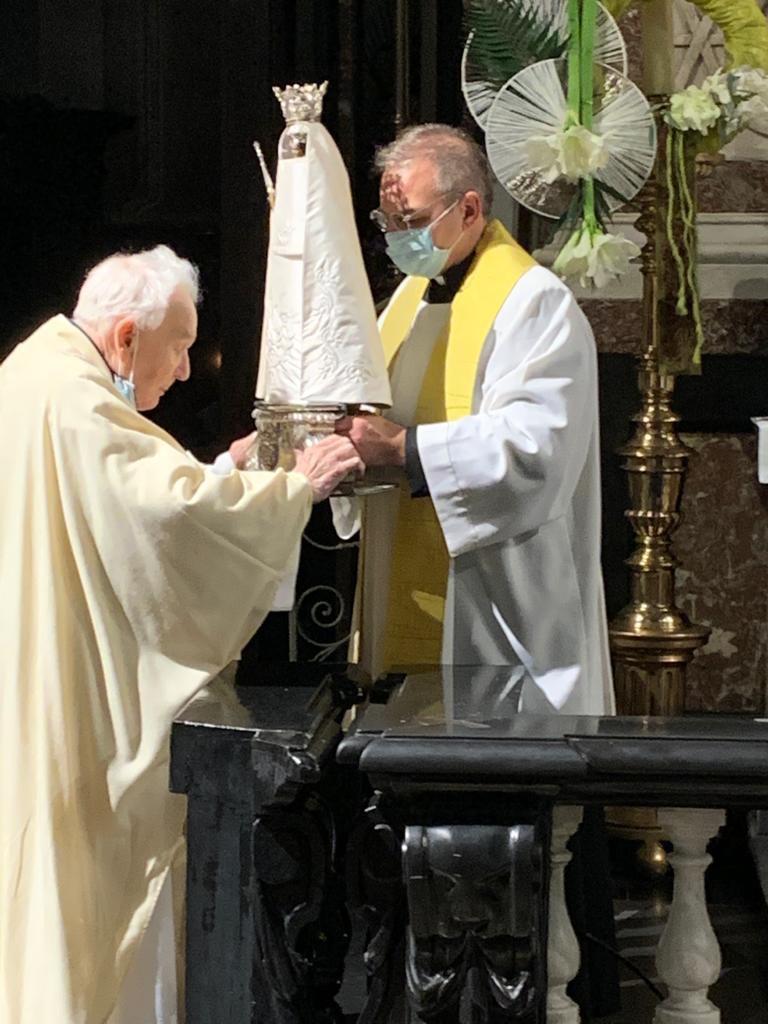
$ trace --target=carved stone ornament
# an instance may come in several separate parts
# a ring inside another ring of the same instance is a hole
[[[361,923],[365,937],[364,961],[367,975],[367,991],[365,1004],[356,1024],[381,1024],[385,1022],[405,1020],[407,1016],[402,973],[406,916],[406,902],[402,874],[401,840],[379,807],[379,795],[374,795],[353,828],[347,845],[346,868],[347,895],[350,908]]]
[[[464,991],[472,1007],[471,1019],[478,1024],[489,1024],[512,1019],[533,1021],[536,1017],[537,979],[543,944],[538,895],[541,890],[541,859],[532,825],[510,827],[453,825],[440,827],[407,826],[403,848],[410,921],[405,971],[411,1004],[419,1021],[457,1021]]]
[[[252,913],[256,938],[255,977],[259,978],[256,1016],[277,1024],[332,1024],[342,1017],[334,998],[340,986],[349,939],[349,929],[341,882],[334,868],[335,828],[332,810],[316,791],[291,809],[275,809],[255,820],[252,835],[256,886]]]
[[[284,89],[274,86],[273,91],[279,102],[287,125],[302,122],[317,122],[321,121],[323,99],[328,87],[328,82],[324,81],[321,85],[311,84],[297,85],[299,84],[287,85]]]

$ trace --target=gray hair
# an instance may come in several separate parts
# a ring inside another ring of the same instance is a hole
[[[165,317],[173,292],[179,287],[186,289],[195,303],[199,301],[199,280],[197,268],[189,261],[180,257],[168,246],[159,245],[152,249],[134,253],[116,253],[106,258],[89,271],[80,290],[73,318],[90,323],[112,322],[124,316],[134,316],[138,328],[148,330],[158,327]]]
[[[375,166],[381,172],[404,164],[416,158],[428,158],[435,167],[436,186],[441,193],[462,193],[473,189],[481,197],[483,212],[486,216],[490,213],[493,197],[491,172],[485,152],[465,130],[445,124],[427,123],[406,128],[398,134],[394,141],[378,149],[375,158]]]

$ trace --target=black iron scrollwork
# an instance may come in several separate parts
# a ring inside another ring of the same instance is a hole
[[[359,544],[357,539],[338,541],[328,510],[318,505],[303,536],[301,563],[297,582],[294,608],[289,615],[288,642],[290,660],[326,662],[345,659],[353,627],[352,612]]]

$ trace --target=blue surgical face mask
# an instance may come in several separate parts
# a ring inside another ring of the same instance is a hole
[[[137,408],[136,403],[135,390],[135,386],[131,378],[125,378],[114,373],[114,385],[129,405],[135,409]]]
[[[395,265],[406,275],[435,278],[443,272],[451,252],[461,236],[463,230],[449,249],[436,247],[432,235],[432,228],[458,204],[458,198],[429,224],[421,228],[412,228],[395,232],[386,232],[385,237],[387,254]]]
[[[138,331],[135,336],[133,358],[133,362],[131,368],[129,377],[126,378],[113,371],[113,381],[117,389],[126,401],[132,408],[137,409],[134,379],[134,373],[138,347]]]

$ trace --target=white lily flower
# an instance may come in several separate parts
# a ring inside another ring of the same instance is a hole
[[[578,281],[583,287],[587,287],[589,282],[588,271],[592,242],[589,230],[583,224],[569,238],[553,263],[553,271],[571,283]]]
[[[721,68],[704,79],[701,87],[702,91],[709,94],[715,101],[723,105],[731,103],[733,99],[729,85],[729,77]]]
[[[683,131],[693,130],[705,135],[717,122],[722,114],[720,108],[709,93],[696,86],[688,86],[686,89],[672,95],[670,99],[670,107],[668,119],[673,126]]]
[[[546,136],[535,136],[526,141],[526,155],[530,164],[548,184],[560,177],[572,182],[591,176],[608,162],[609,156],[604,139],[578,124],[572,125],[558,133]]]
[[[620,235],[608,234],[600,229],[591,231],[583,224],[568,240],[553,264],[553,271],[571,283],[578,282],[582,288],[593,287],[601,289],[627,272],[631,261],[640,255],[641,250],[635,243]]]
[[[561,174],[560,156],[561,150],[559,133],[546,136],[536,136],[527,140],[525,146],[526,157],[529,163],[538,173],[546,183],[550,184],[557,180]]]
[[[588,275],[596,288],[601,289],[614,280],[624,275],[629,270],[630,262],[640,255],[641,249],[632,241],[621,235],[601,233],[593,236],[588,268]]]
[[[604,138],[593,133],[581,125],[573,125],[562,134],[560,162],[563,176],[569,181],[574,182],[592,175],[607,164],[609,157]]]

